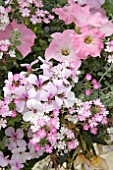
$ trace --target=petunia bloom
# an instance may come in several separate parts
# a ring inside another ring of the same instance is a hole
[[[19,41],[20,39],[21,45],[17,46],[17,50],[20,51],[23,56],[24,57],[25,57],[31,52],[31,48],[34,44],[34,41],[36,37],[34,33],[28,28],[23,24],[18,24],[16,20],[15,20],[9,24],[4,31],[0,31],[0,40],[4,40],[10,38],[11,36],[11,32],[12,32],[16,29],[18,29],[18,31],[20,34]]]
[[[73,35],[72,35],[75,42],[75,45],[76,51],[78,54],[80,59],[85,59],[83,60],[87,59],[88,55],[92,55],[90,56],[94,57],[100,56],[100,53],[103,47],[102,38],[104,38],[104,34],[99,31],[99,29],[95,28],[94,29],[90,29],[90,30],[86,28],[84,28],[83,30],[82,28],[82,32],[81,34]]]
[[[66,61],[66,60],[70,62],[74,61],[78,61],[78,57],[76,53],[73,41],[71,35],[76,33],[72,30],[66,30],[62,33],[60,33],[58,32],[51,35],[51,36],[53,39],[49,46],[46,50],[45,53],[45,57],[47,61],[48,61],[53,58],[54,59],[60,62],[62,62]]]

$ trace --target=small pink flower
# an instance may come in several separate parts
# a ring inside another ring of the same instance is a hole
[[[41,149],[40,145],[36,144],[35,146],[34,144],[34,149],[35,151],[39,151]]]
[[[107,117],[104,116],[101,122],[104,126],[105,125],[108,124],[108,120]]]
[[[97,129],[98,131],[97,127],[92,127],[94,128],[90,128],[90,132],[95,135],[97,134]]]
[[[95,83],[93,86],[93,88],[97,90],[98,89],[100,88],[100,84],[99,83]]]
[[[101,122],[103,118],[104,117],[100,114],[98,113],[97,112],[94,116],[95,121],[97,122]]]
[[[22,16],[24,17],[28,17],[30,14],[30,10],[27,8],[23,8],[21,12],[22,12]]]
[[[45,148],[46,153],[52,153],[53,149],[53,147],[49,145],[46,145]]]
[[[87,123],[83,125],[83,129],[87,131],[88,129],[89,131],[89,127],[88,123]]]
[[[73,139],[75,136],[72,130],[68,130],[66,133],[68,139]]]
[[[98,106],[103,107],[101,108],[105,107],[102,103],[98,97],[97,99],[93,100],[93,103]]]
[[[38,133],[37,131],[37,136],[42,139],[43,138],[47,137],[46,136],[46,132],[45,129],[39,129]]]
[[[92,80],[92,75],[87,73],[85,79],[86,77],[87,82],[88,81]]]
[[[48,140],[51,144],[51,145],[55,144],[55,143],[57,139],[56,134],[50,133],[48,135]]]
[[[68,149],[71,150],[77,147],[79,144],[78,140],[74,139],[76,140],[69,141],[68,144]]]
[[[71,142],[68,142],[68,149],[71,150],[75,148],[75,145],[73,141],[69,141]]]
[[[91,92],[91,89],[87,89],[85,92],[86,96],[90,96]]]
[[[93,79],[92,81],[93,85],[93,89],[97,89],[96,90],[100,88],[100,84],[98,83],[96,79]]]

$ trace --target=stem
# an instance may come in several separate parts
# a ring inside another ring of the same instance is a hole
[[[46,170],[50,170],[47,168],[49,168],[51,161],[52,160],[50,160],[46,169]]]
[[[107,73],[111,70],[112,66],[112,63],[111,65],[102,76],[98,82],[99,84],[101,82]]]

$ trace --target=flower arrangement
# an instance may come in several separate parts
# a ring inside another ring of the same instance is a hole
[[[106,0],[67,0],[60,1],[30,0],[7,0],[5,1],[0,1],[0,79],[0,167],[6,170],[31,170],[36,163],[49,157],[49,160],[46,169],[50,169],[50,165],[56,170],[62,168],[69,170],[112,170],[113,166],[108,163],[106,159],[102,154],[106,150],[113,154],[113,82],[112,78],[113,70],[113,32],[112,13],[110,8],[113,4]]]

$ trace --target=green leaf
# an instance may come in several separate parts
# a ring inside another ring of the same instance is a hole
[[[16,59],[21,60],[23,60],[23,58],[22,54],[18,51],[16,53]]]
[[[106,0],[103,6],[103,8],[107,11],[108,15],[113,14],[113,0]]]
[[[4,150],[5,148],[5,147],[7,140],[7,138],[6,135],[0,143],[0,148]]]
[[[92,151],[93,151],[94,155],[96,155],[96,154],[95,150],[93,146],[93,142],[90,135],[86,132],[83,132],[83,138],[85,139],[87,144]]]
[[[60,156],[60,165],[61,167],[66,160],[68,156],[68,154],[64,154],[63,156]]]
[[[99,137],[96,136],[96,137],[92,135],[91,134],[91,138],[93,142],[99,144],[103,145],[107,145],[107,144],[104,140]]]
[[[16,122],[21,122],[21,115],[18,115],[14,118],[9,118],[8,122],[8,126],[14,126]]]
[[[3,4],[3,0],[0,0],[0,6],[4,5]]]

